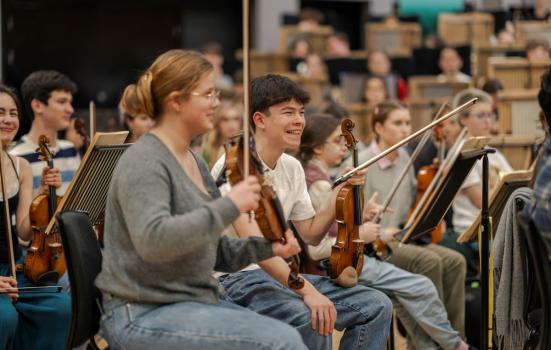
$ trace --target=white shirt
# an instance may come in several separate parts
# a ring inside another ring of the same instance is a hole
[[[304,171],[301,164],[296,158],[284,153],[278,160],[274,169],[270,169],[267,165],[263,163],[266,170],[264,174],[265,183],[271,185],[278,197],[283,209],[285,220],[300,221],[312,218],[315,214],[315,212],[307,190]],[[224,167],[225,161],[225,154],[215,163],[211,171],[212,176],[217,179]],[[227,194],[231,188],[229,183],[226,183],[219,188],[222,195]],[[223,233],[234,237],[238,237],[231,226]],[[259,267],[255,264],[243,269],[248,270]]]
[[[459,192],[455,198],[453,204],[453,222],[454,230],[459,234],[463,233],[476,219],[480,213],[480,209],[473,204],[463,190],[472,186],[481,186],[482,180],[482,160],[478,160],[475,164],[463,183]],[[497,149],[496,152],[488,154],[490,182],[489,187],[491,190],[494,184],[500,172],[511,172],[513,170],[506,159]]]

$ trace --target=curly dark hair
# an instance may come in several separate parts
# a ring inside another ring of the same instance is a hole
[[[62,73],[51,70],[41,70],[31,73],[23,82],[21,88],[21,92],[23,99],[25,109],[27,110],[31,120],[34,118],[34,114],[31,108],[31,100],[36,99],[47,105],[52,92],[57,90],[64,91],[74,94],[77,92],[77,85],[72,80]]]

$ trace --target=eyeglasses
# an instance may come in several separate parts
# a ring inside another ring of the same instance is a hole
[[[489,120],[490,121],[495,121],[496,119],[496,114],[492,112],[486,113],[482,112],[484,113],[470,114],[470,116],[472,116],[478,120],[481,121],[485,119]]]
[[[191,92],[190,95],[204,97],[211,103],[215,102],[215,100],[219,98],[220,94],[220,90],[213,90],[209,92],[201,94],[202,93],[195,92]]]

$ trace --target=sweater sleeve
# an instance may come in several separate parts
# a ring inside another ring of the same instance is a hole
[[[139,167],[130,162],[125,162],[125,166],[120,167],[117,179],[122,180],[111,184],[115,186],[116,198],[116,204],[119,208],[122,216],[119,220],[123,220],[128,229],[131,241],[139,255],[145,260],[151,262],[157,262],[170,261],[195,251],[202,246],[218,239],[223,229],[239,216],[239,210],[229,198],[223,197],[207,202],[202,203],[185,214],[176,215],[171,212],[171,199],[172,183],[167,166],[157,159],[153,158],[141,163]],[[194,184],[189,183],[184,186],[189,191]]]
[[[249,237],[246,239],[237,239],[226,236],[222,236],[219,240],[217,252],[217,257],[215,266],[215,270],[221,272],[235,272],[253,263],[273,257],[274,255],[271,242],[262,237]]]

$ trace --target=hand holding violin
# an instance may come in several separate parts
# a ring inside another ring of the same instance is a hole
[[[288,228],[285,232],[285,239],[281,241],[274,241],[272,244],[272,249],[275,256],[281,257],[285,259],[293,256],[299,253],[301,250],[300,246],[292,231]]]
[[[365,178],[367,173],[367,169],[361,169],[363,170],[358,170],[352,177],[342,184],[341,184],[335,188],[339,189],[346,185],[356,186],[361,185],[362,187],[365,183]],[[351,170],[355,168],[352,167],[345,167],[342,172],[341,174],[345,174]]]
[[[4,293],[8,290],[13,290],[17,288],[17,282],[14,278],[10,277],[0,276],[0,293]],[[16,291],[14,292],[10,292],[6,294],[13,300],[11,301],[13,301],[17,300],[19,296],[17,292]]]
[[[57,190],[62,184],[61,174],[59,168],[52,168],[45,166],[42,171],[41,180],[41,193],[48,193],[49,189],[49,186],[54,186]]]
[[[364,240],[366,244],[367,243],[370,243],[376,240],[379,236],[381,227],[380,224],[372,222],[373,221],[367,221],[362,224],[359,229],[359,233],[360,239]]]
[[[257,209],[259,204],[261,187],[256,176],[249,176],[242,181],[233,186],[227,195],[242,213]]]

